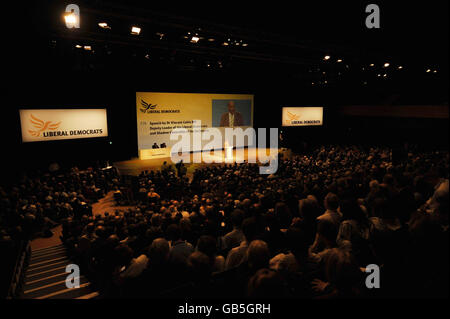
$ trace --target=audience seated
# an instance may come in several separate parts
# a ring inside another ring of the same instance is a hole
[[[277,173],[268,176],[259,174],[259,165],[248,163],[200,166],[189,176],[165,163],[161,170],[142,172],[138,177],[139,184],[134,193],[135,202],[126,210],[92,216],[89,205],[109,191],[124,187],[115,172],[92,169],[85,172],[74,170],[64,174],[55,173],[26,178],[8,189],[0,188],[1,222],[1,243],[39,233],[59,222],[63,225],[62,239],[72,257],[105,297],[183,297],[187,296],[214,297],[238,297],[349,298],[373,296],[364,285],[365,269],[371,263],[381,267],[383,287],[376,296],[448,296],[448,259],[448,152],[412,152],[400,163],[392,164],[387,147],[319,146],[308,153],[280,159]]]

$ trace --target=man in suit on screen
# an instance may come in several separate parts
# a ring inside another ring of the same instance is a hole
[[[222,114],[220,122],[220,126],[223,127],[228,127],[243,126],[244,124],[243,118],[241,113],[236,111],[235,109],[235,105],[234,101],[229,101],[228,104],[228,112]]]

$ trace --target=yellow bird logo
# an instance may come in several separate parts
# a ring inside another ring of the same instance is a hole
[[[31,114],[31,118],[30,121],[37,130],[28,130],[31,135],[35,137],[41,136],[40,135],[40,133],[46,130],[57,130],[61,122],[55,123],[53,125],[51,121],[44,121],[37,118]]]
[[[288,112],[288,116],[289,120],[293,121],[294,120],[298,120],[300,117],[300,115],[297,115],[292,113],[288,111],[287,114]]]
[[[294,121],[299,120],[300,116],[301,115],[297,115],[292,113],[288,111],[287,110],[287,114],[288,120],[285,122],[290,123],[292,121]]]

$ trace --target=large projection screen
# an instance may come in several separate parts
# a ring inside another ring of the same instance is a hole
[[[319,126],[323,125],[323,107],[282,107],[282,127],[301,126]]]
[[[80,139],[89,138],[108,137],[107,117],[107,113],[106,109],[20,109],[20,116],[22,139],[23,142],[36,142],[58,140]]]
[[[254,96],[245,94],[215,94],[193,93],[172,93],[150,92],[136,92],[136,103],[138,138],[138,148],[141,154],[143,150],[151,150],[155,143],[159,146],[164,143],[169,150],[177,141],[170,140],[170,134],[172,130],[180,128],[187,129],[190,133],[193,128],[193,121],[201,121],[201,129],[202,133],[211,128],[217,128],[222,132],[228,127],[245,129],[253,126],[253,104]],[[190,143],[190,151],[201,151],[200,145],[193,145],[196,143]],[[233,119],[228,115],[228,110],[231,104],[235,111]],[[252,141],[246,141],[246,146],[251,146]],[[209,142],[202,140],[202,146]]]

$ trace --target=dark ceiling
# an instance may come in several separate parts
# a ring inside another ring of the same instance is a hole
[[[65,68],[82,72],[93,70],[98,72],[116,70],[116,75],[125,70],[132,73],[172,72],[198,74],[252,75],[257,78],[265,77],[275,82],[279,78],[296,83],[298,87],[351,92],[357,91],[371,99],[381,97],[373,103],[412,104],[448,104],[448,1],[376,1],[381,10],[381,28],[376,30],[365,27],[367,1],[289,2],[187,2],[180,3],[168,1],[158,4],[153,1],[76,1],[81,10],[81,29],[67,29],[64,24],[63,15],[67,1],[41,1],[32,3],[18,12],[26,14],[28,23],[20,25],[24,36],[18,36],[19,43],[16,58],[22,59],[22,64],[37,68],[45,66],[48,70]],[[140,26],[142,30],[138,36],[129,34],[132,25]],[[98,22],[107,22],[110,29],[101,29]],[[200,39],[196,44],[190,42],[192,36],[197,34]],[[91,46],[91,51],[84,50],[84,46]],[[328,55],[331,59],[323,60]]]

